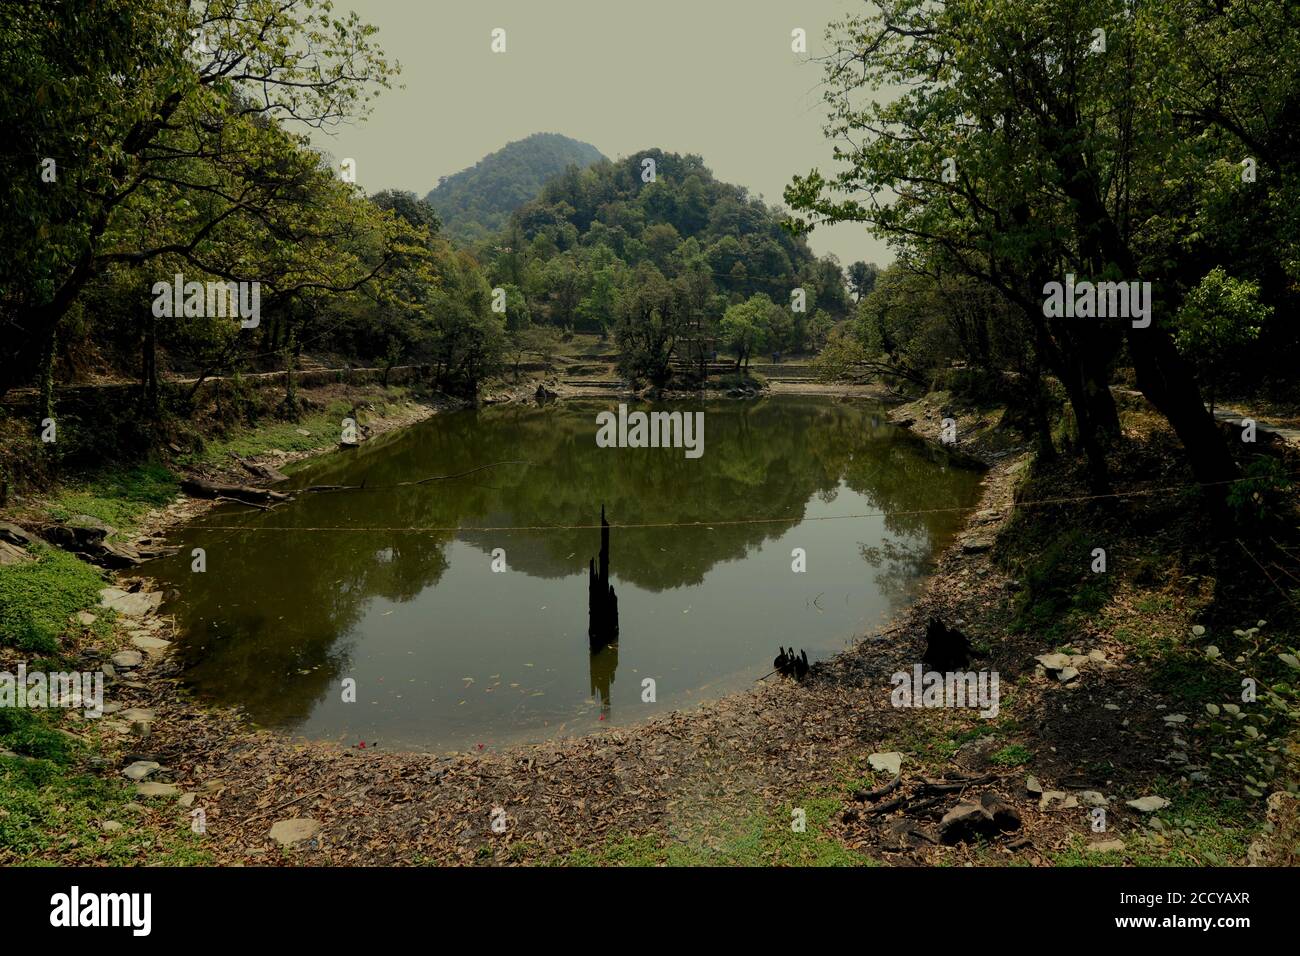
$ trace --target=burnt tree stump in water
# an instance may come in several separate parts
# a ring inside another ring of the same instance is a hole
[[[614,589],[609,582],[609,535],[610,527],[606,519],[604,506],[602,504],[601,517],[601,544],[599,554],[599,568],[597,568],[597,558],[589,560],[589,638],[590,648],[594,652],[617,640],[619,627],[618,621],[617,598]]]

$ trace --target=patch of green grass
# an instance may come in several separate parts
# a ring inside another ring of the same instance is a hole
[[[212,862],[199,837],[190,832],[188,814],[177,809],[174,826],[151,824],[132,803],[136,794],[124,780],[105,779],[80,771],[78,761],[86,754],[82,743],[56,729],[55,723],[63,716],[62,711],[0,708],[0,749],[16,751],[19,757],[0,757],[0,865],[199,865]],[[103,828],[109,820],[123,825],[112,833]]]
[[[98,569],[65,552],[38,546],[35,551],[37,561],[0,567],[0,643],[25,651],[50,653],[57,650],[59,638],[69,626],[69,620],[76,612],[97,606],[99,592],[105,584]]]
[[[1055,537],[1037,554],[1024,559],[1022,569],[1024,584],[1017,598],[1013,628],[1018,631],[1037,631],[1050,640],[1057,640],[1076,631],[1075,625],[1105,605],[1111,593],[1112,575],[1090,573],[1092,541],[1082,529],[1074,529]]]
[[[561,865],[580,867],[615,866],[659,866],[668,863],[668,852],[656,834],[644,834],[637,836],[626,835],[608,838],[605,843],[593,848],[585,848],[573,851],[560,861]]]
[[[175,830],[159,830],[145,825],[137,811],[128,808],[133,791],[125,784],[71,771],[54,760],[0,758],[0,862],[34,865],[133,865],[202,865],[212,862],[197,836],[189,832],[187,816],[178,813]],[[110,834],[102,826],[109,820],[122,823],[122,829]]]
[[[49,505],[49,515],[58,520],[67,520],[78,515],[90,515],[121,531],[131,529],[147,511],[170,503],[179,492],[179,482],[176,476],[161,463],[149,463],[101,472],[81,482],[69,485],[56,495]]]
[[[73,739],[55,730],[45,716],[33,710],[2,706],[0,710],[0,745],[21,755],[64,763],[70,761],[74,753],[74,743]]]
[[[1011,744],[989,755],[989,760],[992,764],[1003,767],[1014,767],[1028,764],[1033,759],[1033,753],[1025,746],[1018,744]]]
[[[847,866],[876,865],[872,858],[847,848],[827,830],[829,822],[842,809],[843,803],[834,796],[811,796],[795,804],[784,806],[780,811],[714,815],[708,819],[690,824],[686,835],[670,839],[655,833],[612,837],[600,846],[573,851],[559,861],[560,865],[579,866]],[[804,812],[804,830],[797,833],[793,827],[796,809]]]

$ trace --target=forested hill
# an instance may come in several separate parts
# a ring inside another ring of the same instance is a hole
[[[768,333],[762,336],[767,347],[801,349],[810,345],[807,329],[818,312],[821,326],[847,313],[850,305],[841,266],[832,258],[817,259],[804,240],[781,227],[781,211],[748,194],[746,188],[717,180],[700,157],[647,149],[615,161],[603,160],[583,170],[569,169],[547,183],[539,196],[516,211],[497,247],[484,251],[496,283],[519,288],[531,319],[562,327],[602,330],[621,320],[632,322],[637,313],[681,313],[712,327],[729,309],[758,295]],[[797,306],[790,298],[795,289],[803,290]]]
[[[502,227],[513,211],[539,194],[545,182],[571,165],[583,168],[604,158],[595,146],[555,133],[538,133],[508,144],[485,157],[473,166],[442,179],[426,198],[436,210],[443,224],[443,232],[450,237],[463,240],[478,240]]]

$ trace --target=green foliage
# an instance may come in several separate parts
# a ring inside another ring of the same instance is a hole
[[[699,156],[684,156],[653,149],[616,161],[601,160],[584,169],[570,168],[546,184],[538,198],[520,207],[498,239],[483,245],[494,285],[521,288],[532,323],[617,335],[624,374],[658,383],[667,382],[675,360],[694,366],[720,344],[714,331],[728,309],[761,295],[779,307],[769,315],[764,343],[774,350],[803,349],[810,343],[808,315],[820,310],[814,334],[823,341],[835,317],[846,315],[850,307],[842,269],[833,258],[816,259],[803,241],[783,230],[777,211],[750,197],[744,189],[716,181]],[[791,292],[804,289],[806,312],[789,310]],[[656,180],[644,182],[642,160],[656,161]],[[751,334],[740,339],[751,353],[759,339]]]
[[[1236,520],[1245,531],[1252,531],[1267,526],[1280,519],[1294,506],[1295,485],[1282,460],[1259,454],[1246,465],[1242,479],[1235,482],[1229,487],[1227,500]]]
[[[1008,342],[951,336],[969,364],[1023,373],[1030,406],[1042,403],[1037,370],[1047,369],[1069,387],[1094,490],[1106,485],[1102,441],[1117,430],[1107,373],[1126,345],[1137,383],[1171,420],[1202,423],[1177,429],[1199,481],[1233,478],[1233,461],[1204,418],[1196,381],[1172,341],[1180,313],[1196,340],[1238,317],[1249,343],[1234,350],[1237,386],[1251,391],[1270,381],[1279,394],[1295,393],[1296,322],[1300,235],[1295,210],[1298,155],[1291,142],[1290,108],[1300,90],[1300,41],[1287,0],[1236,0],[1210,5],[1159,0],[1134,6],[1111,0],[1032,0],[1002,5],[970,0],[931,4],[885,0],[830,26],[825,66],[828,137],[835,141],[834,170],[795,177],[785,193],[796,232],[839,221],[865,224],[897,249],[901,266],[938,292],[947,277],[961,278],[995,297],[1009,321],[971,325],[972,330],[1019,329]],[[1150,282],[1159,302],[1141,336],[1117,323],[1080,322],[1043,314],[1044,285],[1069,274],[1081,281]],[[878,336],[860,335],[872,360],[897,354],[888,312],[870,311]],[[1093,49],[1093,28],[1104,23],[1106,51]]]
[[[1110,593],[1111,577],[1106,574],[1092,574],[1090,570],[1092,544],[1086,532],[1080,529],[1063,530],[1054,525],[1054,533],[1038,553],[1028,553],[1017,559],[1023,579],[1023,586],[1017,597],[1014,627],[1018,630],[1042,631],[1047,637],[1068,634],[1073,616],[1090,614],[1104,605]]]
[[[762,351],[774,339],[774,326],[779,319],[776,314],[782,312],[765,293],[757,293],[746,301],[728,308],[719,325],[719,335],[723,343],[736,354],[738,366],[748,366],[750,358],[754,351]]]
[[[1257,799],[1277,788],[1300,794],[1300,761],[1297,757],[1297,735],[1300,731],[1300,649],[1283,643],[1282,638],[1264,634],[1268,626],[1262,619],[1252,627],[1232,631],[1240,651],[1230,658],[1216,644],[1208,643],[1203,650],[1203,660],[1232,674],[1242,685],[1240,701],[1204,704],[1214,738],[1212,757],[1233,779],[1241,780],[1244,791]],[[1204,633],[1194,635],[1199,639],[1210,640]]]
[[[50,652],[57,649],[59,638],[69,626],[69,619],[79,611],[98,605],[98,594],[104,585],[102,576],[97,570],[68,553],[50,548],[37,547],[37,561],[0,567],[0,642],[24,651]]]
[[[30,710],[11,707],[0,708],[0,746],[24,756],[66,764],[74,755],[73,739],[60,733],[51,727],[44,714]]]

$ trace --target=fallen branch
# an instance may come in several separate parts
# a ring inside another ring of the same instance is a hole
[[[857,791],[853,793],[853,799],[858,802],[862,802],[867,801],[874,802],[898,788],[901,783],[901,773],[899,773],[887,784],[877,789],[870,791]]]

